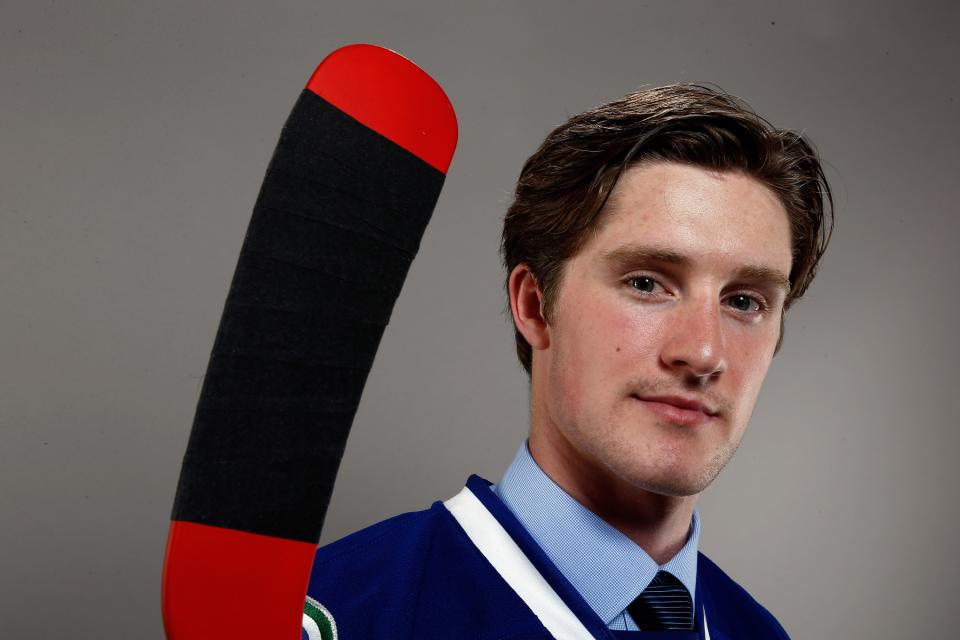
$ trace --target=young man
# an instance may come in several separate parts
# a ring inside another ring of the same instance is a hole
[[[317,551],[304,621],[304,638],[481,638],[488,639],[672,637],[677,638],[787,638],[776,619],[696,549],[700,530],[695,501],[736,451],[783,331],[783,313],[809,286],[831,233],[830,192],[815,153],[799,135],[775,129],[730,96],[702,87],[679,85],[639,92],[572,118],[553,132],[524,166],[503,230],[503,254],[519,359],[531,380],[531,431],[500,483],[494,486],[474,475],[460,494],[423,512],[405,514],[373,526]]]

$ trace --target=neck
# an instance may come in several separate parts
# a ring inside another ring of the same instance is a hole
[[[687,541],[693,511],[697,496],[673,496],[658,494],[636,486],[613,474],[604,466],[579,454],[566,442],[554,442],[561,437],[553,431],[553,437],[537,429],[532,429],[529,444],[531,455],[547,476],[581,504],[636,543],[656,562],[662,565],[675,556]]]

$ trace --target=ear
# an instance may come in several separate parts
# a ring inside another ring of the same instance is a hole
[[[525,263],[521,263],[512,270],[508,282],[509,297],[513,319],[516,328],[534,350],[543,350],[550,346],[549,328],[543,314],[543,297],[533,274]]]

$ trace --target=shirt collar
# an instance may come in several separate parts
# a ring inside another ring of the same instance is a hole
[[[609,624],[647,587],[659,570],[668,571],[681,581],[695,600],[699,528],[699,513],[694,510],[688,539],[682,549],[664,565],[659,566],[643,549],[574,499],[548,477],[532,457],[525,440],[499,484],[491,487],[561,572],[602,620]]]

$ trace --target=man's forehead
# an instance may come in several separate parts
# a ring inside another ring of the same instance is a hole
[[[748,197],[757,203],[762,202],[768,206],[783,208],[782,202],[774,189],[758,178],[740,169],[717,169],[690,163],[656,160],[647,160],[629,166],[617,180],[605,205],[604,209],[615,209],[640,203],[651,205],[658,204],[665,207],[700,207],[704,199],[713,200],[720,194],[740,198]]]
[[[708,268],[726,277],[754,282],[790,292],[789,274],[793,263],[789,220],[782,202],[766,185],[741,172],[720,172],[677,163],[657,162],[634,166],[625,172],[601,213],[588,239],[574,257],[592,263],[591,270],[598,268],[615,275],[640,267],[672,265],[677,268]]]

